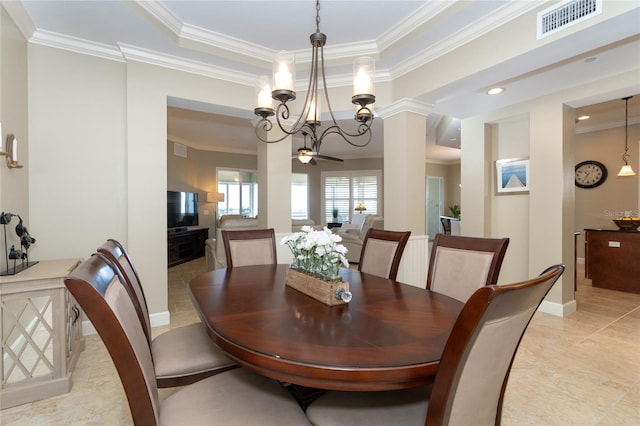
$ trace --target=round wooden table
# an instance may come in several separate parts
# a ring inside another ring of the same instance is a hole
[[[407,388],[430,383],[436,371],[444,345],[463,304],[450,297],[351,269],[340,270],[343,280],[349,282],[353,298],[348,305],[327,306],[284,284],[287,265],[258,265],[211,271],[195,278],[188,284],[192,300],[212,339],[240,365],[263,375],[282,381],[316,388],[338,390],[383,390]]]

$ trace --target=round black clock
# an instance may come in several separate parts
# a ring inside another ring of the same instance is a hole
[[[581,162],[575,166],[575,185],[581,188],[594,188],[602,184],[607,179],[607,170],[605,165],[597,161],[588,160]]]

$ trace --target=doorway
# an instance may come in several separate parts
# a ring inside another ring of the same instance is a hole
[[[429,241],[432,241],[437,233],[440,232],[440,217],[443,213],[443,177],[431,177],[427,176],[426,179],[426,228]]]

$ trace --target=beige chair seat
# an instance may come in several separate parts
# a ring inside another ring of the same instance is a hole
[[[215,367],[226,366],[230,367],[235,365],[212,341],[203,323],[199,322],[169,330],[153,339],[151,343],[151,349],[154,359],[155,372],[157,380],[203,374]]]
[[[394,426],[424,426],[428,408],[431,386],[422,386],[422,387],[390,391],[366,392],[346,392],[336,391],[328,392],[322,396],[318,403],[312,403],[309,419],[312,423],[324,426],[333,425],[364,425],[371,426],[375,425]]]
[[[309,421],[302,410],[286,389],[275,381],[243,369],[237,369],[198,382],[182,389],[161,402],[159,425],[259,425],[263,426],[308,425]]]
[[[105,256],[120,273],[124,279],[123,283],[126,287],[133,302],[155,362],[156,379],[159,387],[169,387],[185,385],[236,367],[238,365],[227,357],[208,335],[202,322],[173,328],[153,338],[146,300],[140,279],[131,259],[123,245],[116,240],[110,239],[98,248],[98,252]]]

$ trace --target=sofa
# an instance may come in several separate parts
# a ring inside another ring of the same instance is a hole
[[[359,263],[360,257],[365,236],[370,228],[380,229],[384,229],[384,220],[383,216],[377,215],[361,215],[366,217],[359,228],[356,224],[355,228],[352,224],[344,224],[343,227],[331,229],[335,233],[336,233],[342,237],[342,243],[348,250],[346,257],[350,263]]]
[[[215,238],[205,240],[205,250],[207,269],[209,271],[217,269],[226,268],[227,264],[222,237],[222,230],[249,230],[258,228],[258,218],[246,218],[240,215],[223,215],[217,222]],[[292,219],[292,232],[299,232],[303,226],[315,226],[315,221],[308,219]]]

